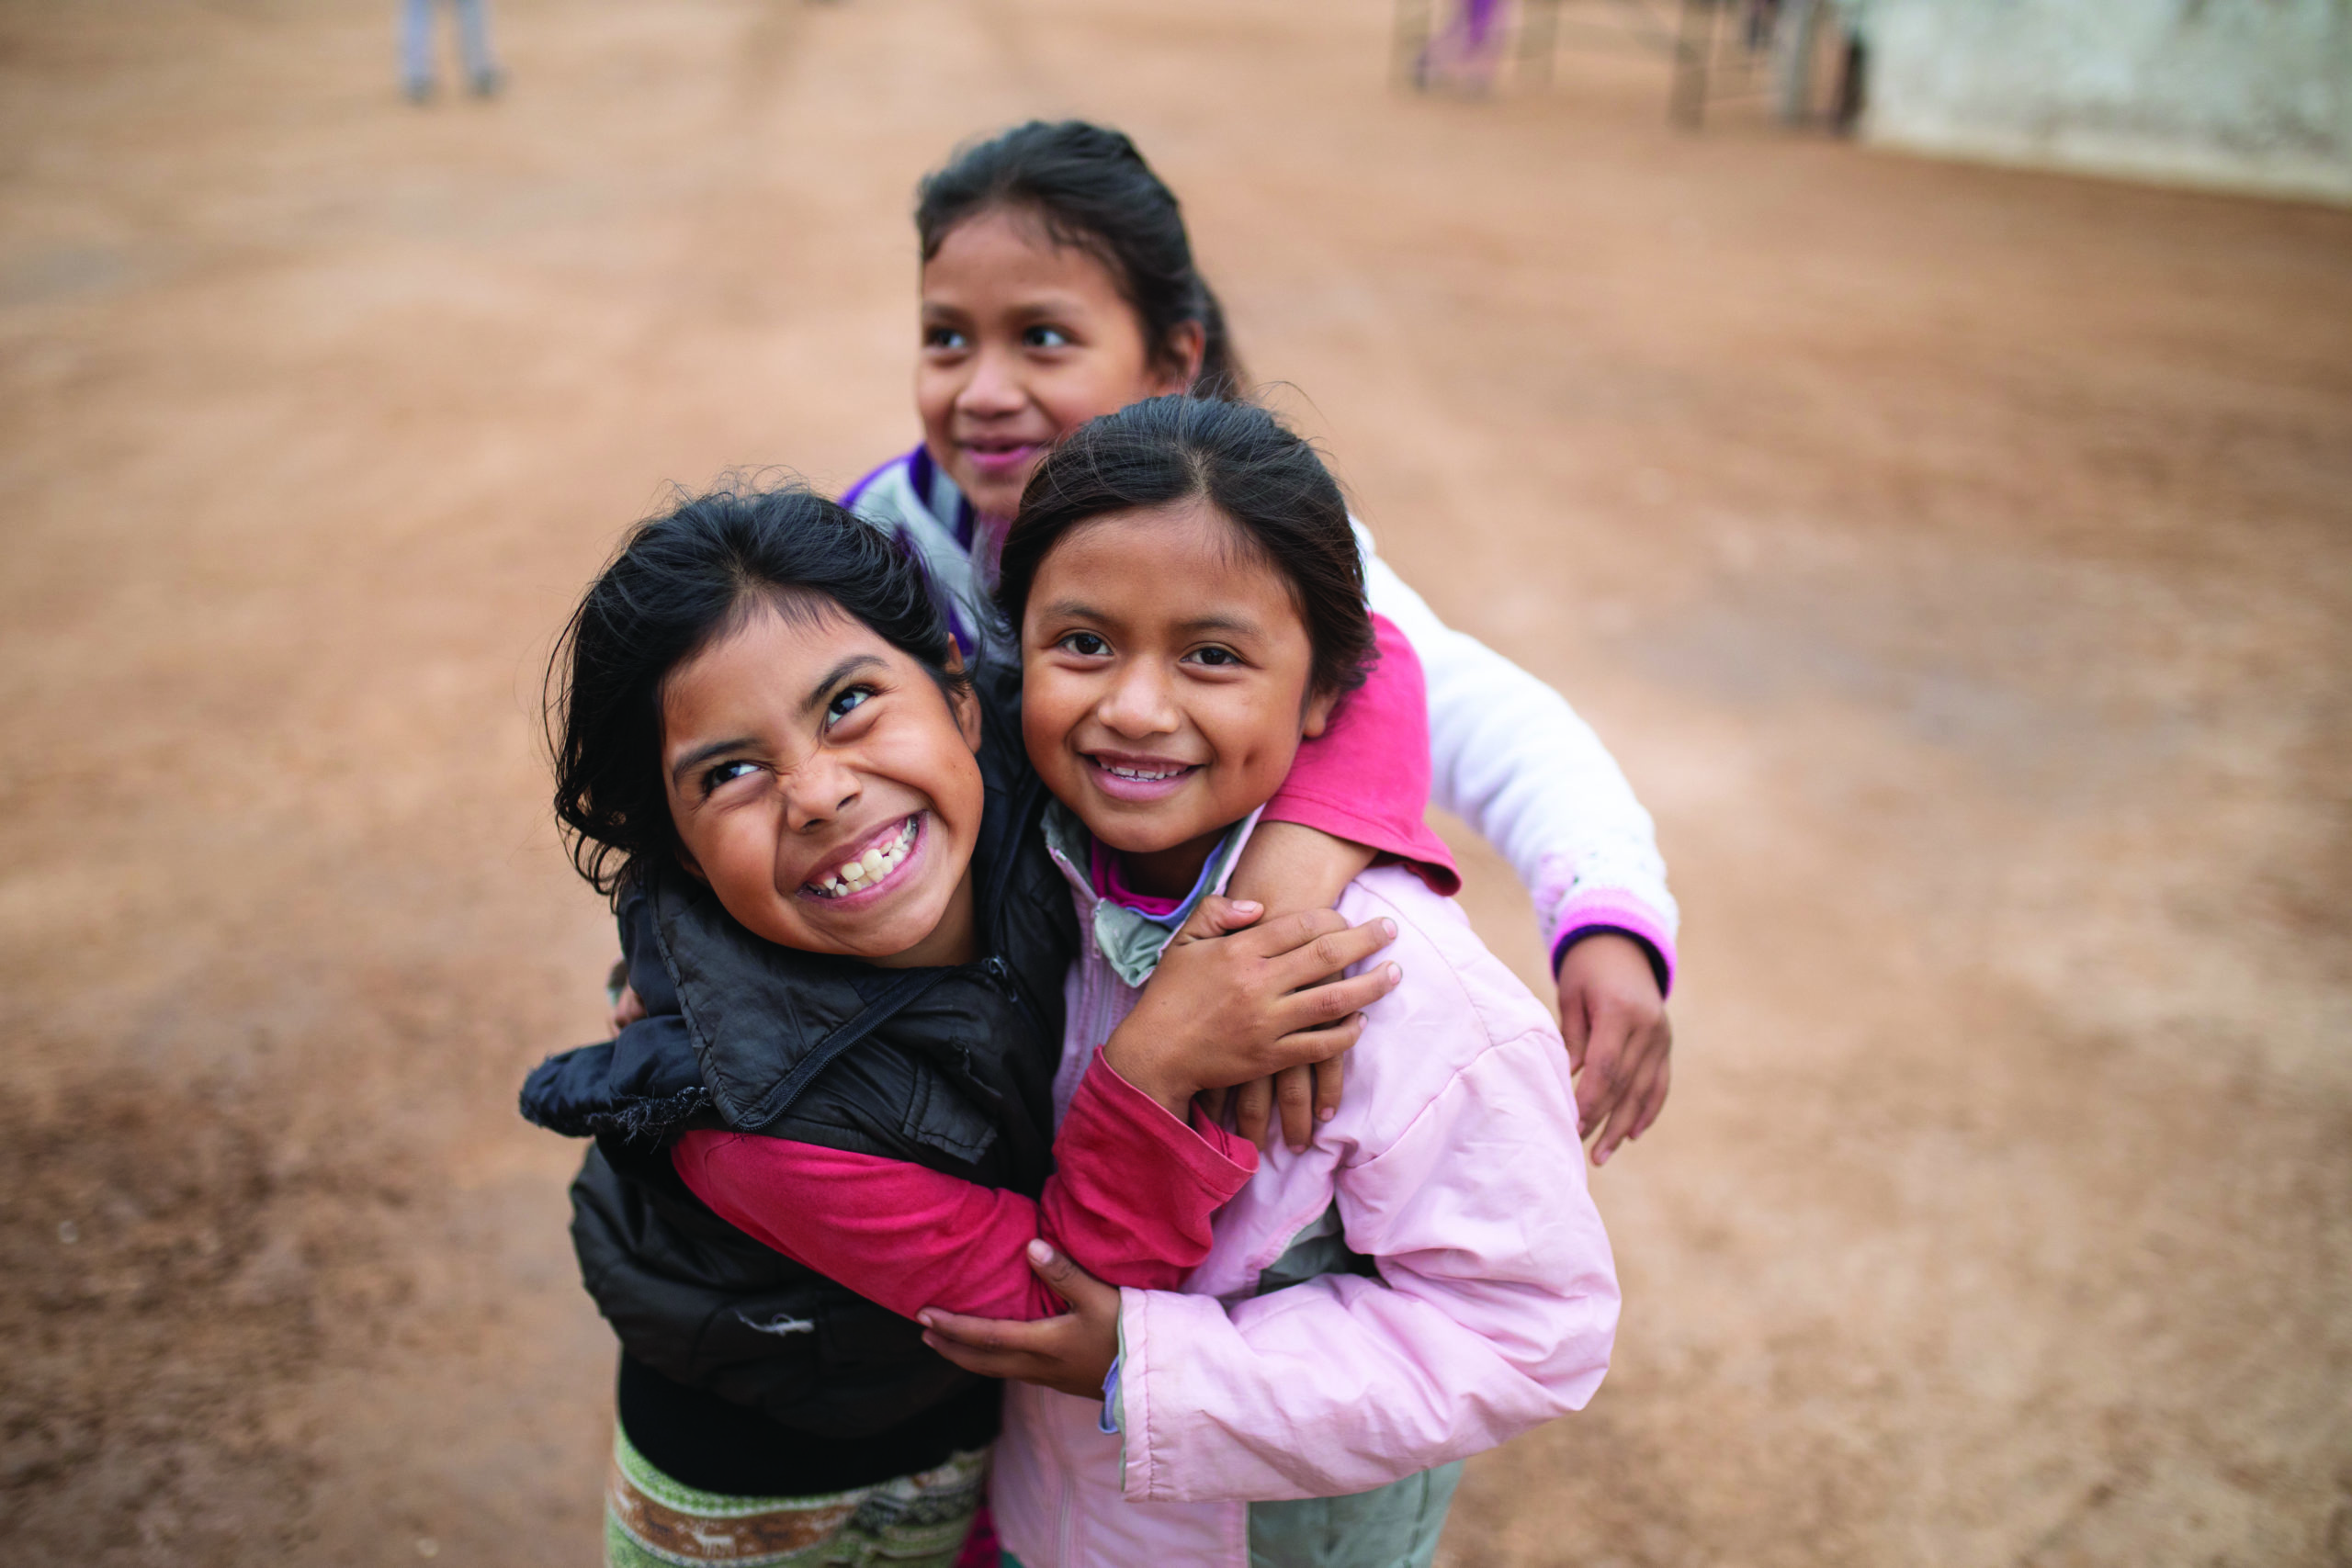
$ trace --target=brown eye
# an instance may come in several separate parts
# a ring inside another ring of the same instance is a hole
[[[720,763],[707,770],[703,776],[703,795],[707,795],[737,779],[757,771],[757,765],[748,761],[734,761]]]
[[[827,726],[829,729],[841,719],[845,717],[876,694],[873,686],[856,685],[845,689],[834,696],[827,705]]]
[[[1096,634],[1081,631],[1069,634],[1060,639],[1057,646],[1080,657],[1096,657],[1106,655],[1110,650],[1108,644]]]

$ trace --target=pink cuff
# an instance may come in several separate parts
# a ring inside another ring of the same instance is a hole
[[[1555,935],[1551,953],[1551,967],[1555,979],[1567,950],[1580,937],[1611,931],[1633,938],[1645,946],[1662,997],[1670,994],[1676,972],[1677,957],[1674,939],[1656,915],[1638,903],[1611,889],[1574,898],[1562,908],[1555,926]]]

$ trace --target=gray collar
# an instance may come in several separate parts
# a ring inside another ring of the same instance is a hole
[[[1093,840],[1081,821],[1061,802],[1048,803],[1042,825],[1049,852],[1073,889],[1081,923],[1091,931],[1094,944],[1125,984],[1139,988],[1151,975],[1165,950],[1203,897],[1213,892],[1222,894],[1229,882],[1235,863],[1262,814],[1262,807],[1234,827],[1212,856],[1209,872],[1168,923],[1161,923],[1096,894],[1091,874]]]

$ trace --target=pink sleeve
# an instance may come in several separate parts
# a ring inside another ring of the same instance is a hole
[[[1422,667],[1409,641],[1394,623],[1376,614],[1372,616],[1379,657],[1365,683],[1341,702],[1324,735],[1302,744],[1287,780],[1265,809],[1261,820],[1295,822],[1409,863],[1434,890],[1451,897],[1461,884],[1451,852],[1425,820],[1431,779],[1428,705]]]
[[[1338,1173],[1336,1194],[1348,1247],[1377,1260],[1379,1278],[1329,1274],[1227,1306],[1214,1296],[1125,1290],[1121,1310],[1124,1495],[1137,1502],[1320,1497],[1357,1493],[1495,1446],[1587,1403],[1603,1379],[1613,1341],[1621,1299],[1605,1231],[1586,1183],[1571,1083],[1557,1035],[1545,1028],[1485,1052],[1419,1112],[1394,1145]]]
[[[903,1316],[932,1306],[974,1315],[1034,1320],[1065,1310],[1024,1259],[1025,1244],[1041,1234],[1099,1279],[1140,1288],[1174,1289],[1208,1253],[1212,1216],[1254,1173],[1257,1151],[1246,1142],[1204,1121],[1189,1129],[1112,1070],[1097,1052],[1056,1142],[1057,1169],[1038,1200],[959,1179],[905,1161],[774,1138],[710,1131],[688,1133],[673,1151],[673,1164],[688,1187],[720,1217],[758,1240]]]

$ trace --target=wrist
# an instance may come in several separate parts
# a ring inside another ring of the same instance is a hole
[[[1186,1119],[1197,1088],[1161,1054],[1139,1046],[1124,1022],[1101,1049],[1104,1065],[1128,1085],[1162,1107],[1181,1122]]]
[[[1584,948],[1604,949],[1618,946],[1638,957],[1663,998],[1671,987],[1672,961],[1645,933],[1623,926],[1600,921],[1589,921],[1566,928],[1554,945],[1552,967],[1555,983],[1565,982],[1571,955]]]
[[[1230,897],[1260,902],[1269,917],[1332,907],[1351,881],[1373,862],[1374,850],[1301,823],[1277,819],[1261,822],[1241,852],[1227,890]]]

